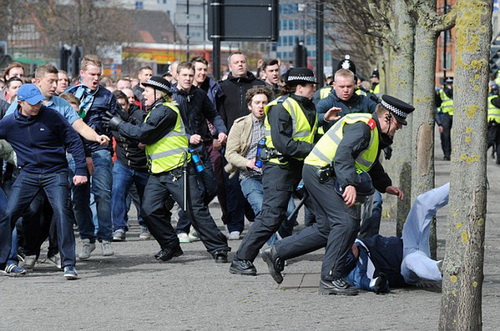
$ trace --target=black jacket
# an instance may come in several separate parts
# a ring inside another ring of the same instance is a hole
[[[139,142],[135,140],[125,137],[116,131],[112,131],[114,137],[116,141],[116,147],[117,161],[127,167],[137,171],[147,172],[148,170],[147,160],[144,148],[139,148],[138,146]],[[119,114],[125,121],[135,124],[139,124],[143,122],[147,113],[135,106],[131,106],[134,107],[127,113],[120,111]]]
[[[368,148],[370,139],[371,131],[370,127],[365,122],[356,122],[356,123],[344,126],[344,135],[337,149],[336,154],[333,160],[333,165],[335,173],[342,187],[344,188],[349,185],[358,186],[359,175],[357,177],[354,161],[362,152]],[[380,150],[385,146],[379,143],[379,149],[377,159],[368,173],[372,179],[373,185],[380,192],[385,193],[385,189],[393,183],[378,160],[380,154]],[[380,135],[380,126],[376,117],[375,119]],[[378,141],[382,141],[381,135]]]
[[[284,108],[282,103],[278,103],[269,110],[267,115],[269,123],[271,127],[271,135],[274,148],[288,158],[304,158],[309,154],[313,147],[313,144],[310,144],[304,141],[293,140],[292,135],[293,134],[292,119],[288,111]],[[290,97],[297,101],[301,107],[312,128],[316,119],[316,111],[312,100],[293,94],[288,97]]]
[[[236,119],[249,114],[249,111],[245,100],[246,92],[252,87],[258,85],[265,85],[265,83],[254,76],[251,72],[247,72],[247,77],[233,77],[231,73],[229,74],[228,78],[220,83],[220,86],[224,94],[219,112],[228,130],[229,130]]]
[[[207,120],[209,120],[214,126],[217,134],[222,132],[227,134],[227,129],[213,104],[210,100],[206,92],[199,88],[198,87],[192,86],[189,92],[182,91],[176,87],[172,87],[173,93],[172,97],[177,103],[189,137],[194,134],[199,134],[202,138],[203,142],[208,143],[213,140],[211,133],[208,127]]]

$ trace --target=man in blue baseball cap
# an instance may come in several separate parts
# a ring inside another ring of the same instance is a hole
[[[40,190],[44,190],[53,209],[58,235],[58,243],[64,275],[69,280],[79,278],[76,270],[75,241],[71,217],[72,211],[69,202],[70,190],[68,180],[66,149],[73,155],[76,163],[76,174],[73,178],[74,185],[78,186],[87,182],[86,164],[82,141],[76,132],[61,114],[43,105],[44,97],[38,87],[32,84],[25,84],[18,89],[18,107],[14,113],[5,117],[0,123],[0,139],[6,139],[13,147],[17,155],[17,164],[21,170],[13,186],[5,211],[0,219],[0,270],[11,277],[27,273],[23,268],[6,265],[11,243],[11,233],[15,222],[22,214]]]

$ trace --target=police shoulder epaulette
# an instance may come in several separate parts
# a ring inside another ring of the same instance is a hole
[[[367,123],[367,124],[370,128],[370,130],[374,130],[376,127],[376,122],[372,117]]]
[[[280,97],[279,98],[277,102],[279,103],[283,103],[288,97],[288,95],[284,95]]]

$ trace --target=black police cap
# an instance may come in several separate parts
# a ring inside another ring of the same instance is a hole
[[[394,115],[398,122],[403,125],[407,125],[406,119],[409,114],[415,110],[415,108],[409,104],[401,100],[391,96],[387,95],[383,95],[381,98],[381,105],[388,110]]]

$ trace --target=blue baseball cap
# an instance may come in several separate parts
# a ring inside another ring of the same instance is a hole
[[[23,84],[18,90],[17,95],[17,99],[20,101],[24,101],[28,102],[32,106],[36,105],[45,99],[40,90],[38,87],[32,84]]]

